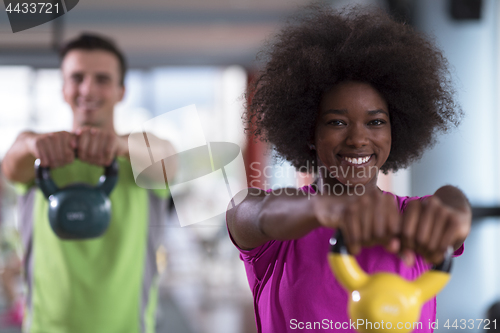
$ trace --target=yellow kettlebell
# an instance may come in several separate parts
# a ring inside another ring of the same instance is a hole
[[[413,324],[419,321],[422,305],[440,291],[449,282],[452,258],[450,250],[448,252],[443,262],[424,273],[414,281],[409,281],[391,273],[377,273],[370,276],[362,270],[353,256],[349,254],[340,230],[338,230],[335,238],[331,240],[332,247],[328,257],[330,266],[337,280],[350,294],[348,306],[348,311],[350,318],[358,323],[357,330],[364,333],[373,332],[409,332],[417,327]],[[421,326],[429,324],[423,322]]]

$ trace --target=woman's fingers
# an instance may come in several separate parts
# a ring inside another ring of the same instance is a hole
[[[467,236],[470,231],[470,216],[467,214],[456,210],[450,209],[446,220],[446,224],[444,229],[440,240],[436,248],[434,258],[430,258],[433,263],[438,263],[442,261],[443,257],[447,250],[450,246],[454,247],[458,247],[463,241]]]
[[[397,253],[399,251],[400,247],[400,239],[396,237],[392,237],[385,246],[386,251],[393,253]]]
[[[415,236],[417,228],[418,223],[420,218],[421,208],[421,204],[420,200],[413,200],[408,203],[406,209],[403,214],[402,221],[401,239],[401,243],[402,251],[406,249],[413,250],[416,248],[415,240]]]
[[[381,242],[385,235],[386,228],[387,208],[388,208],[385,203],[384,196],[381,194],[374,193],[372,198],[373,202],[373,217],[372,232],[373,232],[372,236],[376,243]]]
[[[393,253],[397,253],[400,249],[401,245],[400,236],[402,220],[402,217],[400,213],[399,208],[396,202],[392,196],[386,194],[387,206],[386,220],[387,226],[387,239],[385,240],[385,244],[386,250]]]
[[[333,197],[327,196],[319,195],[314,197],[313,204],[314,202],[313,211],[314,209],[314,214],[319,224],[324,227],[334,229],[339,228],[343,219],[345,206],[340,198]]]
[[[446,250],[446,246],[443,250],[441,247],[441,242],[446,231],[448,222],[449,215],[449,211],[443,207],[442,209],[438,209],[435,214],[435,218],[433,223],[431,235],[430,235],[425,254],[428,258],[436,257],[436,252],[441,252],[441,255]]]
[[[436,217],[439,213],[440,205],[440,200],[432,196],[423,200],[421,207],[421,211],[415,236],[416,250],[418,253],[425,254],[427,252],[432,228],[436,221]]]
[[[454,246],[464,240],[469,231],[470,221],[470,215],[445,204],[435,195],[425,199],[419,204],[419,200],[415,200],[409,203],[404,215],[403,232],[402,238],[403,242],[403,249],[413,249],[428,261],[434,264],[439,264],[443,259],[448,247]]]
[[[403,261],[408,265],[412,266],[415,262],[417,252],[428,261],[436,264],[443,260],[445,252],[450,245],[456,245],[467,236],[470,217],[467,213],[446,205],[437,197],[432,196],[422,200],[413,200],[408,203],[403,214],[400,213],[398,205],[393,196],[379,193],[367,194],[363,197],[352,197],[344,201],[343,208],[338,224],[344,233],[347,246],[352,254],[358,254],[361,248],[378,244],[384,246],[387,251],[394,253],[399,253]]]
[[[373,213],[373,206],[372,202],[369,198],[363,197],[360,200],[360,214],[361,236],[361,241],[363,245],[369,245],[372,241],[372,235]]]
[[[360,207],[356,201],[346,208],[345,213],[345,230],[347,234],[347,245],[351,254],[355,255],[359,253],[361,248],[361,220]]]
[[[352,197],[348,200],[346,200],[345,207],[341,220],[342,229],[345,234],[346,242],[352,254],[358,254],[362,247],[367,247],[375,245],[381,245],[392,252],[397,252],[400,246],[400,242],[397,238],[400,231],[401,217],[394,197],[377,192],[373,192],[362,197]]]
[[[398,209],[397,204],[392,195],[384,194],[378,194],[376,199],[373,203],[374,208],[373,211],[373,227],[372,225],[374,243],[384,246],[389,251],[393,252],[399,249],[400,242],[394,240],[399,234],[401,220],[401,216]]]

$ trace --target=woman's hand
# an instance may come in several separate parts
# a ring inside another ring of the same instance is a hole
[[[400,214],[397,204],[392,195],[376,191],[360,196],[343,197],[325,196],[318,196],[314,206],[315,215],[320,225],[331,228],[340,228],[343,232],[350,253],[354,255],[358,254],[361,248],[376,245],[383,245],[388,252],[399,253],[407,265],[413,266],[416,252],[429,262],[437,264],[443,260],[448,247],[452,246],[455,250],[459,248],[470,231],[471,221],[471,210],[467,200],[460,190],[451,186],[446,186],[439,189],[434,195],[422,200],[413,200],[409,202],[403,215]]]
[[[399,237],[401,229],[401,222],[402,218],[395,200],[393,196],[389,194],[383,194],[379,189],[361,196],[340,197],[330,196],[318,196],[314,206],[315,216],[321,225],[330,228],[339,228],[342,230],[346,243],[351,254],[355,255],[359,253],[362,247],[366,247],[376,245],[382,245],[390,252],[397,253],[400,247]]]
[[[401,242],[401,253],[403,253],[403,257],[409,258],[407,263],[411,265],[414,263],[412,252],[416,252],[425,258],[429,262],[436,264],[440,263],[444,258],[447,248],[451,245],[455,250],[460,247],[470,231],[471,221],[472,216],[470,207],[465,197],[458,189],[450,186],[446,186],[438,190],[434,195],[423,200],[416,200],[409,202],[403,216]]]

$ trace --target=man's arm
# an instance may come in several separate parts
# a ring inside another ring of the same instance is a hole
[[[28,183],[33,180],[35,176],[34,169],[34,163],[35,159],[39,158],[42,166],[47,167],[56,168],[72,162],[74,158],[74,150],[76,146],[76,142],[74,134],[66,132],[58,132],[39,134],[27,131],[20,134],[6,154],[2,163],[2,171],[8,180],[13,182]]]
[[[79,160],[92,164],[104,166],[109,165],[114,157],[121,156],[130,160],[130,154],[139,153],[129,149],[128,135],[119,136],[112,132],[90,127],[84,127],[73,133],[63,131],[57,132],[40,134],[28,131],[21,133],[16,139],[13,145],[6,154],[2,163],[2,171],[9,180],[13,182],[28,183],[34,179],[34,162],[38,157],[43,167],[57,168],[73,162],[76,149]],[[154,153],[161,153],[154,150],[161,148],[163,156],[175,155],[175,151],[172,145],[166,140],[157,139],[161,144],[155,146],[160,148],[152,148]],[[174,175],[176,168],[176,163],[165,164],[167,174]],[[155,175],[162,178],[157,180],[164,183],[163,175]],[[175,158],[168,160],[175,162]]]

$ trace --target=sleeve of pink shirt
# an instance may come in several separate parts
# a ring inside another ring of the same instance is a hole
[[[269,241],[262,245],[250,250],[244,250],[239,247],[234,240],[229,230],[227,228],[229,236],[234,246],[239,250],[241,259],[244,261],[248,262],[252,262],[261,256],[267,251],[271,249],[275,246],[278,241],[273,240]]]

